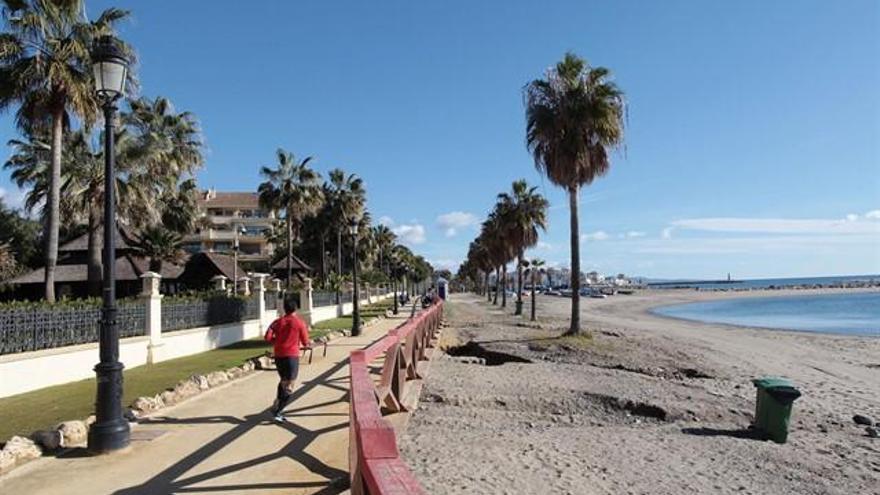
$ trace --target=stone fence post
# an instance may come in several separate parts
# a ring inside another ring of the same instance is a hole
[[[246,297],[250,296],[251,292],[250,285],[251,280],[250,277],[244,276],[239,278],[235,286],[234,290],[236,294],[240,294]]]
[[[309,325],[313,324],[311,314],[313,309],[312,286],[312,280],[309,278],[304,278],[303,287],[299,294],[300,309],[299,311],[301,315]]]
[[[161,323],[162,325],[161,304],[162,296],[159,290],[160,288],[161,276],[157,273],[149,271],[141,275],[142,283],[143,283],[141,296],[144,300],[145,306],[145,315],[146,331],[149,338],[147,357],[147,363],[152,364],[159,361],[159,357],[160,349],[163,344]]]
[[[265,282],[268,277],[268,274],[256,273],[253,274],[254,284],[254,291],[257,297],[258,297],[259,317],[261,324],[268,319],[273,318],[275,316],[267,314],[266,303],[266,294],[267,288]]]
[[[366,302],[368,305],[372,304],[371,289],[371,288],[369,283],[365,283],[363,284],[365,295],[366,293]]]
[[[226,283],[228,279],[223,275],[216,275],[210,279],[214,285],[214,289],[220,292],[228,293],[227,287]]]

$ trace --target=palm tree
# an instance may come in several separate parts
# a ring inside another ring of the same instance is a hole
[[[529,260],[524,260],[520,263],[525,267],[528,267],[531,281],[531,314],[530,321],[536,321],[536,287],[538,280],[538,275],[543,273],[545,269],[541,268],[546,264],[543,260],[536,258]]]
[[[55,302],[55,267],[57,262],[60,219],[62,150],[64,132],[74,117],[79,117],[88,128],[98,119],[98,106],[95,94],[89,51],[96,36],[113,34],[113,26],[128,16],[128,12],[115,8],[107,9],[93,23],[85,19],[83,0],[4,0],[2,16],[7,29],[0,36],[0,110],[17,106],[16,123],[27,134],[32,135],[41,129],[47,129],[50,136],[50,165],[47,171],[47,192],[45,234],[46,245],[45,296],[47,301]],[[132,85],[134,81],[133,71],[129,71]],[[132,54],[128,46],[122,46],[124,50]]]
[[[335,227],[337,239],[337,273],[342,273],[342,234],[347,229],[350,218],[361,218],[366,200],[366,192],[363,186],[363,181],[355,174],[346,175],[342,169],[337,168],[329,171],[329,179],[326,185],[325,194],[329,194],[329,199],[334,218],[333,224]],[[337,305],[341,294],[337,290]]]
[[[373,237],[375,240],[378,251],[378,265],[379,269],[384,271],[388,260],[388,256],[396,241],[397,237],[391,230],[391,229],[384,225],[378,225],[373,228]]]
[[[320,183],[320,174],[309,167],[312,157],[308,157],[298,162],[293,154],[280,148],[276,152],[277,168],[261,167],[261,173],[267,180],[258,186],[259,200],[262,207],[278,213],[283,211],[287,234],[287,284],[291,284],[292,270],[293,242],[298,235],[303,219],[316,214],[324,203],[324,197]]]
[[[179,184],[176,191],[170,191],[165,194],[162,203],[161,221],[163,226],[174,232],[184,235],[190,234],[195,230],[198,219],[198,194],[197,185],[194,179],[187,179]]]
[[[602,67],[591,67],[582,59],[568,52],[562,61],[542,79],[533,80],[524,88],[526,112],[526,144],[534,159],[536,167],[555,184],[568,191],[570,211],[571,277],[572,302],[569,334],[581,333],[579,305],[580,267],[578,206],[580,188],[606,173],[610,167],[610,150],[623,144],[624,106],[623,92],[610,80],[610,71]]]
[[[123,163],[137,163],[144,173],[151,176],[154,182],[160,183],[165,180],[164,189],[168,191],[176,190],[180,179],[185,176],[190,176],[203,165],[201,130],[195,115],[187,111],[176,113],[173,105],[167,98],[159,97],[152,99],[144,97],[129,102],[129,111],[122,114],[121,118],[124,125],[124,132],[131,136],[129,140],[119,143],[118,160]]]
[[[529,187],[525,180],[513,181],[511,194],[503,193],[498,196],[499,203],[503,204],[506,213],[505,222],[505,232],[516,253],[517,263],[517,288],[516,315],[522,314],[523,259],[525,250],[537,244],[538,240],[538,229],[546,230],[548,202],[543,196],[536,192],[538,187]]]
[[[181,247],[183,239],[181,235],[160,225],[155,225],[143,229],[140,234],[135,237],[135,252],[144,257],[149,259],[149,269],[154,272],[161,273],[162,266],[163,262],[180,263],[184,257],[184,253]]]

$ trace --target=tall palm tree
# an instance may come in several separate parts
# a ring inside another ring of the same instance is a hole
[[[124,125],[124,132],[131,136],[125,143],[119,143],[118,161],[134,163],[166,191],[175,191],[181,177],[190,176],[203,165],[202,147],[203,143],[198,122],[194,114],[187,111],[176,113],[174,106],[167,98],[159,97],[152,99],[144,97],[129,102],[129,110],[121,115],[121,119]]]
[[[624,100],[622,91],[610,79],[610,71],[602,67],[591,67],[582,59],[568,52],[562,61],[547,73],[546,79],[538,79],[527,84],[524,90],[526,113],[526,144],[534,159],[536,167],[554,183],[568,191],[570,212],[571,276],[572,301],[569,334],[581,333],[579,305],[580,269],[578,206],[580,188],[606,173],[610,167],[610,151],[622,144],[624,127]]]
[[[342,274],[342,234],[347,230],[349,221],[352,217],[361,218],[364,209],[366,200],[366,192],[363,186],[363,181],[355,174],[346,175],[342,169],[337,168],[330,170],[326,190],[329,194],[329,199],[331,203],[337,240],[336,265],[336,272]],[[341,294],[337,290],[337,305]]]
[[[380,270],[384,270],[387,260],[389,254],[396,241],[397,237],[387,226],[381,224],[373,227],[373,234],[378,250],[378,265]]]
[[[298,235],[303,219],[316,214],[324,203],[324,197],[320,182],[320,174],[308,166],[313,157],[308,157],[298,162],[293,154],[280,148],[276,152],[277,168],[261,167],[261,173],[267,180],[259,185],[259,201],[262,207],[277,213],[283,212],[287,236],[287,284],[291,284],[292,270],[293,242]]]
[[[505,233],[516,253],[517,263],[517,290],[516,315],[522,314],[523,264],[525,250],[536,245],[538,241],[538,230],[546,230],[548,202],[543,196],[536,192],[538,187],[529,187],[526,181],[521,179],[513,182],[511,194],[503,193],[498,196],[499,203],[503,204],[506,213],[505,222]]]
[[[6,28],[0,37],[0,110],[17,106],[16,123],[28,135],[39,129],[47,129],[50,136],[50,165],[47,171],[47,210],[44,235],[46,242],[45,297],[48,302],[55,302],[54,279],[57,260],[60,219],[62,150],[64,130],[69,128],[74,117],[79,117],[87,128],[98,119],[98,105],[96,100],[89,51],[96,36],[113,34],[114,25],[128,16],[128,11],[113,8],[107,9],[93,23],[85,19],[83,0],[3,0],[2,16]],[[132,54],[128,46],[122,46],[124,50]],[[134,84],[133,71],[128,71]]]
[[[184,235],[192,233],[195,229],[198,219],[198,193],[196,181],[192,178],[181,182],[175,191],[167,191],[162,201],[161,221],[163,226],[174,232]]]

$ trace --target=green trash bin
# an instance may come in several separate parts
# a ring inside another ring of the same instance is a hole
[[[801,396],[801,392],[790,382],[786,379],[773,377],[767,377],[752,380],[757,390],[754,428],[770,439],[780,444],[786,443],[792,407],[792,403]]]

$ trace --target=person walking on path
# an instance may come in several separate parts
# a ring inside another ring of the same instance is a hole
[[[275,422],[282,422],[286,419],[282,414],[283,410],[289,403],[299,368],[299,360],[300,348],[310,348],[308,327],[296,312],[297,304],[292,295],[284,298],[283,305],[285,315],[275,320],[269,327],[265,335],[265,340],[272,343],[274,348],[274,359],[280,379],[277,388],[276,399],[272,411]]]

